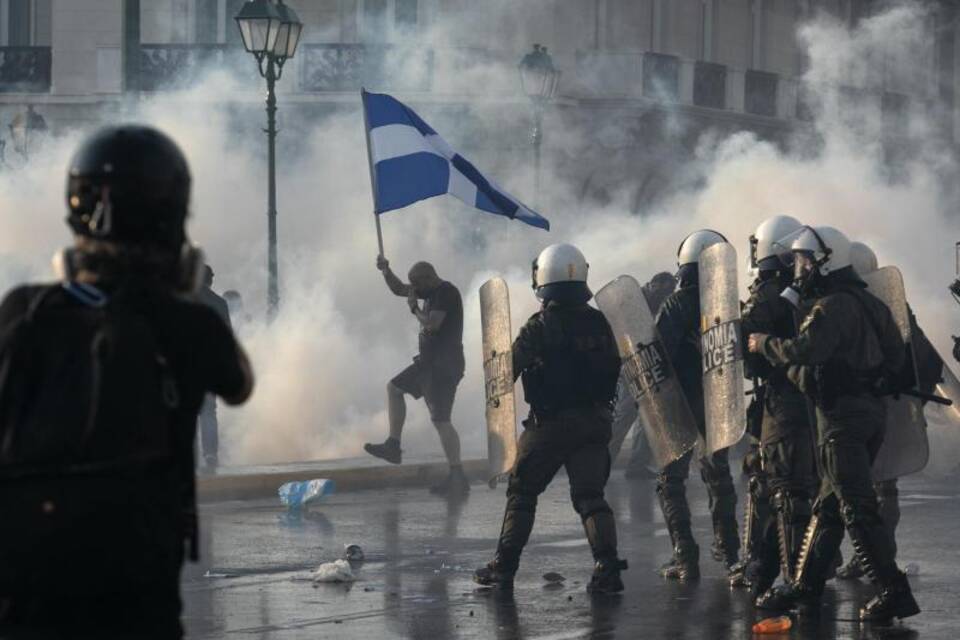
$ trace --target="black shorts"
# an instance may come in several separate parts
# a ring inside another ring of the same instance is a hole
[[[391,379],[391,383],[405,393],[410,395],[417,399],[423,397],[427,405],[432,422],[450,422],[457,387],[462,377],[462,373],[448,372],[440,368],[416,361]]]

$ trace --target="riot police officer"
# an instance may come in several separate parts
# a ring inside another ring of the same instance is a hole
[[[678,289],[666,299],[657,317],[657,327],[669,359],[674,367],[701,434],[706,431],[700,348],[699,256],[706,247],[727,241],[722,235],[712,230],[700,230],[689,235],[681,244],[678,251]],[[657,493],[673,546],[673,558],[659,570],[664,578],[686,580],[699,577],[699,548],[692,535],[690,510],[686,497],[685,483],[693,454],[691,450],[682,457],[662,469],[657,478]],[[736,495],[730,471],[727,450],[723,449],[700,460],[701,476],[707,488],[714,535],[712,556],[729,567],[736,565],[740,546],[736,518]]]
[[[67,185],[68,222],[76,243],[60,255],[62,282],[16,287],[0,303],[0,511],[5,515],[0,540],[0,637],[22,631],[30,637],[99,637],[180,638],[179,580],[186,539],[196,560],[197,534],[193,455],[197,416],[206,393],[216,394],[230,404],[242,403],[251,395],[253,379],[248,360],[227,326],[214,311],[188,297],[198,286],[203,255],[189,243],[185,230],[191,182],[187,161],[175,143],[159,131],[142,125],[104,128],[85,140],[71,162]]]
[[[937,383],[941,380],[944,363],[920,327],[908,305],[911,328],[911,351],[916,364],[918,391],[929,395],[934,393]],[[876,480],[874,486],[878,499],[878,509],[888,532],[893,553],[897,553],[896,531],[901,515],[899,503],[898,478]],[[879,268],[878,259],[874,251],[863,242],[851,242],[851,263],[858,275],[863,276],[876,272]],[[837,579],[859,579],[866,573],[855,555],[849,562],[837,571]]]
[[[794,608],[815,614],[830,569],[846,528],[859,563],[878,586],[878,595],[860,609],[861,620],[887,621],[917,614],[919,610],[905,575],[897,567],[888,534],[879,513],[870,467],[882,443],[887,408],[881,395],[889,380],[897,376],[905,359],[905,347],[889,308],[865,290],[865,285],[851,266],[849,239],[832,227],[804,227],[790,244],[795,259],[795,278],[789,297],[814,301],[795,338],[785,339],[765,334],[751,334],[748,343],[750,352],[763,355],[774,367],[788,367],[788,375],[816,404],[819,462],[821,485],[791,583],[768,591],[756,601],[759,607],[783,610]]]
[[[517,460],[509,479],[506,510],[494,560],[474,573],[477,584],[511,589],[520,556],[534,524],[537,501],[561,466],[567,470],[573,507],[580,517],[595,561],[595,570],[586,590],[593,592],[618,592],[624,588],[619,574],[627,565],[617,557],[617,538],[614,514],[603,496],[611,464],[608,446],[611,434],[612,404],[621,362],[610,326],[602,314],[587,304],[593,295],[587,285],[587,264],[580,250],[569,244],[555,244],[543,250],[533,264],[533,287],[544,306],[525,323],[513,345],[513,374],[522,377],[525,398],[531,409],[518,445]]]
[[[744,581],[755,597],[769,589],[781,572],[788,581],[798,555],[803,534],[809,522],[812,496],[818,483],[816,473],[809,411],[806,398],[787,378],[786,366],[773,366],[762,356],[752,354],[746,358],[746,375],[754,380],[754,401],[759,421],[757,456],[749,459],[760,463],[752,468],[747,513],[754,514],[755,522],[745,523],[751,532],[752,560],[744,569]],[[742,312],[743,334],[762,333],[784,339],[796,336],[795,308],[779,294],[792,280],[792,256],[788,247],[784,248],[776,242],[800,229],[802,225],[790,216],[775,216],[760,224],[750,239],[751,265],[757,275],[750,287],[750,296]]]

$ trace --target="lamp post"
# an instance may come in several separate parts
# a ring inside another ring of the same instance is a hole
[[[270,321],[276,316],[279,305],[277,245],[276,174],[276,107],[275,84],[281,77],[285,62],[294,56],[303,26],[294,10],[285,5],[282,0],[248,0],[235,17],[245,49],[254,55],[261,75],[267,80],[266,110],[267,116],[268,158],[268,275],[267,316]]]
[[[519,64],[521,87],[524,92],[532,102],[534,111],[534,122],[531,136],[534,152],[535,180],[535,196],[534,207],[539,207],[540,189],[540,160],[542,137],[542,118],[545,105],[554,97],[561,72],[555,68],[551,57],[547,52],[547,48],[535,43],[531,52],[526,54]]]

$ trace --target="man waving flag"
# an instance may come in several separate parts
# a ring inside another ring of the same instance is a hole
[[[549,221],[524,205],[482,174],[468,161],[456,152],[425,122],[411,109],[391,96],[361,90],[363,103],[374,201],[379,233],[379,214],[404,207],[417,201],[445,194],[453,195],[467,204],[483,211],[519,220],[533,226],[549,231]]]

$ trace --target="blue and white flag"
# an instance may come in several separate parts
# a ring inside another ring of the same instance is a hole
[[[391,96],[362,91],[369,153],[374,192],[375,212],[379,214],[404,207],[417,201],[445,194],[453,195],[472,207],[491,213],[519,220],[533,226],[549,230],[549,221],[524,205],[482,174],[468,161],[457,153],[426,123],[412,110]]]

